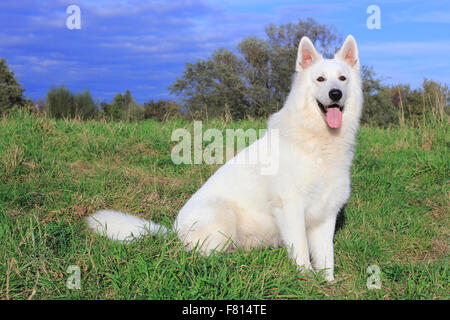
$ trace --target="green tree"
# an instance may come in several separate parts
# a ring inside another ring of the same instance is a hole
[[[82,118],[83,120],[95,118],[98,112],[98,103],[94,101],[89,91],[87,88],[84,92],[75,94],[73,98],[74,108],[74,115]]]
[[[242,40],[238,45],[238,50],[242,57],[244,66],[243,71],[244,78],[247,85],[246,90],[247,103],[250,107],[247,113],[251,114],[253,116],[262,116],[273,111],[270,107],[274,98],[275,90],[272,90],[272,73],[270,61],[271,59],[271,53],[269,45],[266,40],[255,37],[249,37]]]
[[[364,102],[363,110],[361,122],[364,123],[376,126],[386,127],[390,124],[397,124],[400,116],[398,106],[393,103],[392,96],[392,91],[390,87],[381,85],[382,79],[377,77],[372,67],[361,66],[362,90],[363,88]]]
[[[331,58],[340,46],[342,41],[342,37],[333,26],[320,24],[313,19],[309,18],[305,21],[299,20],[297,24],[292,23],[284,24],[277,26],[270,24],[266,29],[267,40],[269,47],[270,57],[269,62],[271,67],[270,78],[270,84],[274,91],[274,103],[276,103],[278,108],[282,106],[290,90],[293,71],[295,66],[299,42],[303,36],[308,36],[320,53],[321,52],[325,58]]]
[[[109,104],[106,102],[102,102],[100,106],[104,117],[109,120],[139,121],[144,119],[144,108],[136,102],[132,96],[130,91],[128,89],[123,96],[121,93],[116,94],[111,104]]]
[[[238,46],[239,55],[225,49],[216,50],[211,57],[205,60],[199,60],[195,63],[187,63],[182,77],[177,79],[170,88],[171,92],[182,96],[188,113],[192,116],[218,116],[229,113],[233,119],[241,119],[250,116],[264,117],[280,108],[284,102],[290,89],[292,75],[294,71],[298,44],[302,36],[309,36],[314,43],[328,56],[336,50],[342,38],[333,27],[319,24],[311,18],[306,21],[301,20],[296,24],[291,23],[279,26],[269,25],[266,29],[266,39],[251,37],[243,39]]]
[[[431,80],[425,78],[422,85],[422,101],[424,106],[424,110],[428,110],[430,112],[434,114],[438,114],[442,118],[450,113],[450,91],[448,85],[439,83],[435,81]]]
[[[118,111],[118,109],[113,108],[113,104],[110,104],[105,101],[100,104],[100,108],[104,118],[105,118],[108,120],[116,120],[120,119],[120,114]]]
[[[75,110],[74,97],[71,91],[63,85],[64,86],[58,87],[53,87],[47,92],[46,99],[48,107],[49,115],[56,118],[73,118],[75,115]]]
[[[104,102],[101,104],[101,108],[103,112],[105,117],[110,120],[117,120],[124,119],[125,111],[125,101],[123,96],[121,93],[117,93],[113,100],[111,104]]]
[[[131,92],[127,89],[125,93],[122,97],[123,97],[122,105],[122,109],[124,113],[123,115],[123,119],[127,121],[139,121],[144,119],[144,109],[141,105],[137,104],[133,97],[132,98]]]
[[[24,89],[19,83],[13,71],[8,68],[5,57],[0,60],[0,114],[9,109],[15,105],[19,106],[23,106],[26,104],[26,100],[23,95]]]
[[[448,86],[444,85],[432,80],[424,79],[423,83],[421,88],[412,89],[409,85],[402,84],[392,85],[382,85],[382,79],[377,77],[373,69],[366,66],[361,66],[361,73],[363,85],[364,101],[364,106],[361,122],[380,127],[385,127],[392,125],[404,124],[407,120],[410,125],[416,125],[423,121],[426,115],[430,114],[441,119],[446,116],[449,109],[450,93]]]
[[[164,121],[176,118],[180,118],[182,115],[181,107],[174,101],[160,99],[156,101],[150,100],[144,104],[144,119],[154,119],[158,121]]]
[[[191,117],[208,117],[221,116],[226,112],[230,112],[234,118],[242,118],[245,114],[245,109],[247,105],[246,96],[246,85],[242,77],[243,71],[243,66],[242,61],[237,55],[226,49],[219,49],[213,53],[212,57],[205,60],[199,60],[195,63],[187,63],[182,78],[178,78],[174,84],[170,87],[171,92],[183,95],[187,110]]]
[[[46,99],[49,115],[56,118],[73,118],[78,117],[84,120],[95,118],[98,112],[98,104],[93,99],[88,89],[81,93],[74,94],[67,88],[64,85],[59,87],[52,87],[47,93]]]

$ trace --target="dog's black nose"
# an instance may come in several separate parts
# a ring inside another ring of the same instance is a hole
[[[341,99],[342,95],[342,91],[337,89],[333,89],[329,91],[329,96],[331,100],[335,102]]]

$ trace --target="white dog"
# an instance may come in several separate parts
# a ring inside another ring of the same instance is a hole
[[[333,59],[323,59],[307,36],[303,37],[299,45],[295,73],[291,91],[283,108],[269,118],[267,134],[234,157],[223,166],[191,197],[178,214],[173,229],[189,249],[196,248],[207,255],[214,250],[231,250],[236,247],[247,248],[261,246],[286,246],[290,256],[299,267],[306,269],[324,270],[327,281],[332,281],[334,277],[333,239],[337,214],[350,196],[350,172],[356,135],[362,108],[362,94],[357,45],[353,37],[349,35]],[[154,234],[167,229],[152,222],[125,213],[104,210],[96,213],[87,219],[90,228],[115,240],[129,240],[149,233]],[[276,161],[279,168],[274,174],[261,175],[261,163]],[[273,148],[261,154],[259,147],[265,145],[273,134],[278,134],[278,150]],[[256,155],[261,161],[253,164],[238,161]]]

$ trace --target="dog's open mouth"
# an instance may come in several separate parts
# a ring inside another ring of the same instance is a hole
[[[344,106],[335,103],[327,106],[323,105],[320,101],[317,100],[317,102],[319,107],[326,117],[326,121],[329,127],[335,129],[340,127],[342,123],[342,113]]]

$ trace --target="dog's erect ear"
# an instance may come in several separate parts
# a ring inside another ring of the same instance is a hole
[[[358,70],[360,66],[358,52],[358,50],[356,42],[353,36],[349,35],[344,42],[340,50],[335,54],[335,58],[338,58],[343,60],[352,67]]]
[[[299,45],[298,50],[296,65],[296,71],[299,72],[306,69],[314,63],[319,59],[321,59],[321,55],[317,52],[313,44],[308,37],[304,36],[301,40]]]

